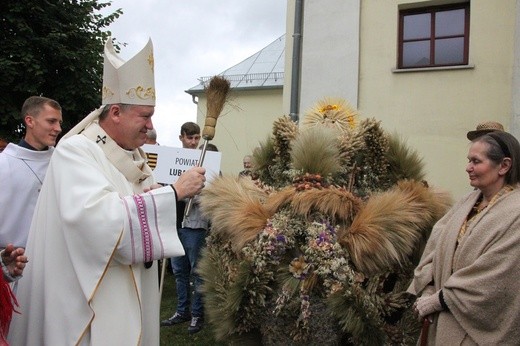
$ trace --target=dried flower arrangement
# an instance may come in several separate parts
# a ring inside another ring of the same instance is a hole
[[[426,185],[421,158],[396,136],[388,134],[375,119],[358,120],[358,114],[345,101],[325,99],[309,111],[300,128],[285,115],[274,122],[272,134],[254,154],[254,169],[259,180],[226,176],[218,178],[202,192],[201,205],[204,212],[211,220],[212,227],[199,269],[204,281],[203,287],[207,319],[213,326],[217,339],[237,344],[295,345],[342,344],[362,345],[413,344],[420,328],[410,310],[411,300],[405,291],[432,227],[448,208],[452,199],[446,194]]]

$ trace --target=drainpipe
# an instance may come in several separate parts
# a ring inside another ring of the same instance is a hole
[[[303,0],[295,0],[295,16],[294,23],[293,44],[292,65],[290,105],[290,116],[292,121],[298,123],[299,119],[299,100],[300,88],[301,56],[301,48],[303,20]]]

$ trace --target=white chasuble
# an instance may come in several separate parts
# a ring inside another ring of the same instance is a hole
[[[47,178],[40,194],[30,232],[26,251],[29,261],[17,291],[21,314],[14,314],[8,338],[12,345],[159,345],[159,310],[158,273],[156,264],[146,270],[144,263],[163,258],[183,255],[184,251],[178,237],[176,227],[176,197],[171,187],[163,187],[143,194],[143,189],[154,183],[150,168],[144,164],[144,154],[141,150],[127,151],[120,148],[95,122],[81,134],[66,139],[57,146],[47,172]]]

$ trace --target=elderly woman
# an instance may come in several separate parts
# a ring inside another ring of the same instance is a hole
[[[5,339],[9,326],[16,301],[8,282],[14,282],[20,278],[27,262],[27,258],[24,254],[24,248],[16,248],[10,243],[6,248],[0,251],[0,266],[2,270],[2,275],[0,275],[0,346],[7,345],[7,341]]]
[[[518,187],[520,179],[520,146],[516,138],[506,132],[494,132],[473,139],[469,151],[467,168],[470,184],[476,189],[464,197],[435,225],[408,291],[419,296],[415,304],[415,311],[423,322],[421,341],[427,341],[429,345],[517,345],[520,341],[520,291],[517,284],[520,273],[520,191]]]

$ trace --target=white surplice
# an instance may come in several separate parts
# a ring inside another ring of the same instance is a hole
[[[50,146],[48,150],[41,151],[31,150],[12,143],[9,143],[2,153],[0,153],[0,179],[2,190],[0,194],[0,248],[4,247],[11,242],[18,247],[25,247],[28,235],[33,213],[37,200],[54,148]]]
[[[36,208],[27,246],[28,263],[17,292],[21,315],[15,314],[8,337],[12,345],[159,345],[159,298],[157,264],[146,270],[144,263],[167,257],[183,255],[184,251],[178,237],[176,227],[176,197],[171,187],[163,187],[144,194],[143,189],[154,182],[149,167],[144,162],[144,154],[140,149],[126,151],[119,147],[101,128],[97,123],[93,123],[81,134],[70,137],[60,143],[54,152]]]

